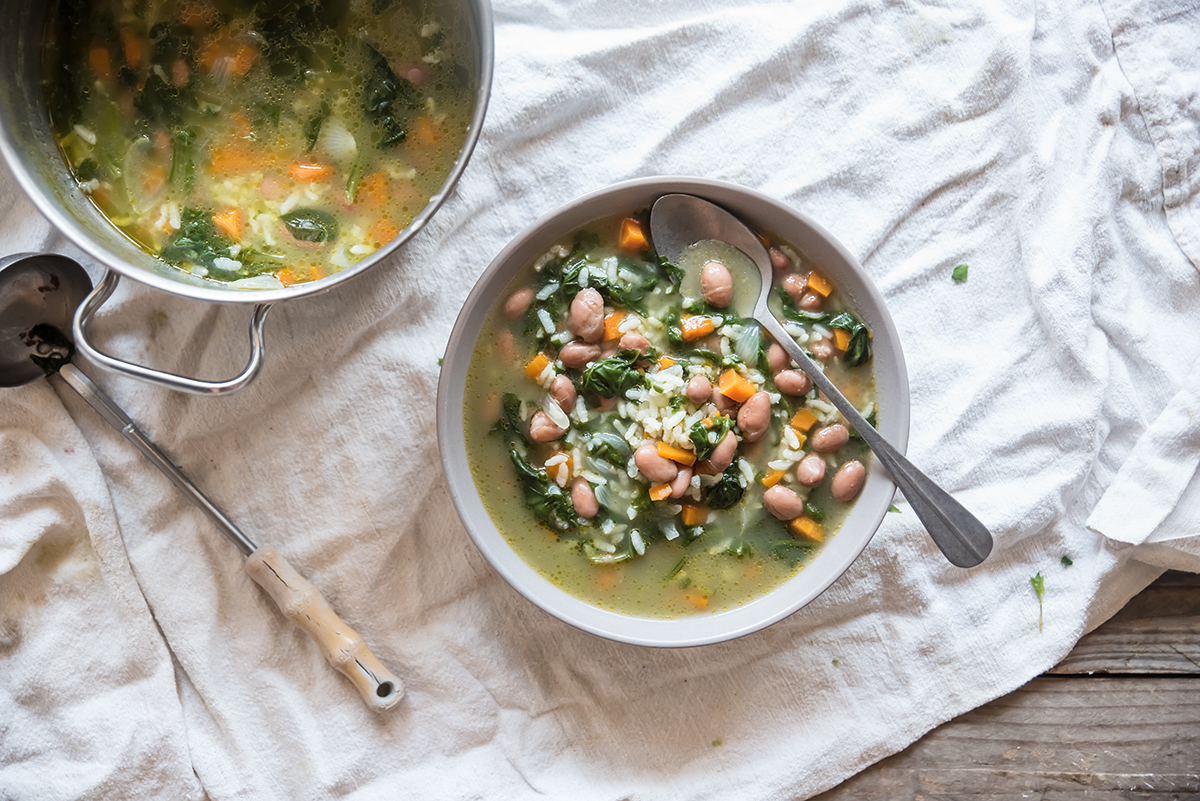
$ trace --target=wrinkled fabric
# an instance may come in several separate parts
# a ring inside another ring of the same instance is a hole
[[[280,304],[267,320],[267,366],[251,388],[223,399],[182,395],[83,366],[252,539],[276,545],[410,688],[398,709],[376,715],[244,573],[242,556],[118,434],[59,382],[0,392],[0,798],[388,799],[393,798],[762,799],[810,797],[906,746],[940,723],[1011,691],[1046,669],[1167,567],[1197,569],[1195,449],[1184,448],[1200,355],[1196,63],[1197,2],[928,3],[576,2],[517,0],[495,4],[496,77],[482,137],[456,190],[428,226],[386,263],[327,293]],[[454,515],[434,433],[438,360],[472,282],[517,232],[564,201],[615,181],[649,175],[693,175],[733,181],[777,197],[821,222],[857,256],[886,299],[900,333],[911,385],[910,458],[988,524],[997,546],[981,567],[962,571],[943,560],[902,498],[856,563],[817,600],[779,624],[729,643],[670,651],[618,644],[575,630],[531,605],[489,568]],[[233,376],[244,362],[249,309],[189,302],[124,280],[93,326],[103,349],[164,369],[211,378]],[[7,251],[45,249],[75,255],[97,279],[102,268],[49,228],[0,167],[0,236]],[[1046,590],[1041,605],[1029,579],[1040,573]]]

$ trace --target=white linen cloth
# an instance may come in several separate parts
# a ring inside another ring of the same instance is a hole
[[[1200,245],[1200,65],[1197,0],[924,3],[499,0],[496,5],[496,80],[482,138],[453,198],[399,256],[338,290],[280,305],[267,321],[268,364],[254,386],[228,399],[186,397],[83,366],[252,538],[277,545],[410,688],[399,708],[377,716],[242,572],[243,558],[141,456],[69,391],[41,380],[0,396],[0,799],[266,799],[387,798],[768,799],[809,797],[1045,670],[1167,567],[1197,568]],[[729,644],[665,651],[613,643],[573,629],[529,604],[489,569],[456,519],[438,463],[434,426],[438,360],[470,283],[514,234],[559,203],[617,180],[653,174],[709,175],[760,189],[818,218],[858,256],[886,297],[901,334],[913,391],[910,457],[992,528],[997,547],[984,565],[965,572],[944,561],[902,498],[860,559],[820,598],[785,621]],[[189,303],[125,280],[94,326],[106,349],[159,367],[212,378],[234,374],[244,359],[248,310]],[[0,243],[6,252],[50,249],[79,257],[98,278],[101,269],[48,227],[0,168]],[[1045,577],[1044,628],[1029,578]],[[967,282],[950,279],[957,264],[970,264]]]

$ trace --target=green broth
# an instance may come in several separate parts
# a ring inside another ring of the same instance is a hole
[[[798,408],[813,409],[824,425],[842,419],[814,393],[795,399],[782,394],[772,406],[770,426],[761,441],[739,445],[738,459],[723,475],[704,478],[682,498],[649,499],[652,483],[628,464],[627,457],[642,440],[670,440],[680,447],[681,423],[669,431],[658,427],[683,411],[683,419],[704,418],[711,405],[693,403],[665,385],[703,374],[716,386],[722,373],[733,368],[763,391],[779,393],[766,374],[765,344],[745,361],[720,343],[752,340],[751,322],[726,318],[715,334],[690,342],[678,342],[679,313],[714,314],[686,287],[682,295],[672,266],[661,266],[652,252],[621,251],[617,235],[625,218],[603,219],[556,246],[512,280],[503,297],[528,287],[538,294],[527,311],[510,321],[500,301],[487,317],[473,353],[465,391],[464,425],[472,477],[493,522],[520,557],[564,591],[602,608],[639,617],[670,618],[726,610],[747,603],[782,584],[816,556],[822,544],[802,538],[763,507],[764,481],[783,452],[808,452],[787,446],[783,435]],[[602,284],[606,313],[623,312],[654,349],[638,363],[651,384],[645,398],[602,412],[599,398],[587,394],[583,370],[550,360],[543,373],[537,354],[552,356],[571,335],[566,329],[571,294],[578,286],[579,265],[584,263],[590,285]],[[525,442],[529,419],[541,406],[546,390],[529,372],[542,378],[559,373],[572,379],[580,395],[566,433],[551,442]],[[805,519],[818,523],[825,538],[837,531],[853,504],[836,502],[829,491],[834,465],[853,460],[871,464],[864,444],[854,439],[830,457],[828,478],[814,489],[802,488],[790,477],[782,481],[808,503]],[[827,373],[863,412],[874,410],[874,381],[871,365],[848,367],[837,353],[823,361]],[[568,511],[551,517],[530,505],[509,450],[514,448],[545,487],[558,486]],[[600,513],[589,521],[574,515],[570,504],[571,480],[586,479],[599,500]],[[741,499],[728,509],[716,509],[714,482],[730,481],[730,472],[742,489]],[[843,306],[836,292],[824,304],[824,323]],[[703,523],[689,526],[684,506],[706,510]],[[803,273],[812,267],[786,245],[777,243]],[[638,422],[637,415],[666,402],[659,416]],[[617,452],[613,437],[625,439],[626,449]],[[564,465],[552,463],[569,455],[569,480]]]
[[[45,92],[53,131],[65,159],[91,202],[121,231],[148,252],[200,278],[254,288],[272,288],[314,280],[347,267],[387,244],[423,209],[448,176],[467,134],[473,104],[467,24],[433,2],[362,0],[255,3],[232,0],[96,0],[62,0],[52,6],[46,29]]]

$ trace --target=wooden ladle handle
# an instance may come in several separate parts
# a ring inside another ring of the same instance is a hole
[[[368,706],[378,711],[392,709],[404,695],[404,683],[383,665],[371,651],[362,636],[342,621],[317,589],[301,575],[272,546],[261,546],[248,556],[245,570],[271,597],[285,616],[310,635],[321,649],[326,659],[354,685]]]

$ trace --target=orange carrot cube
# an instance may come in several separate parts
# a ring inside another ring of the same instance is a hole
[[[690,467],[695,461],[695,453],[660,441],[656,443],[656,448],[658,455],[664,458]]]

